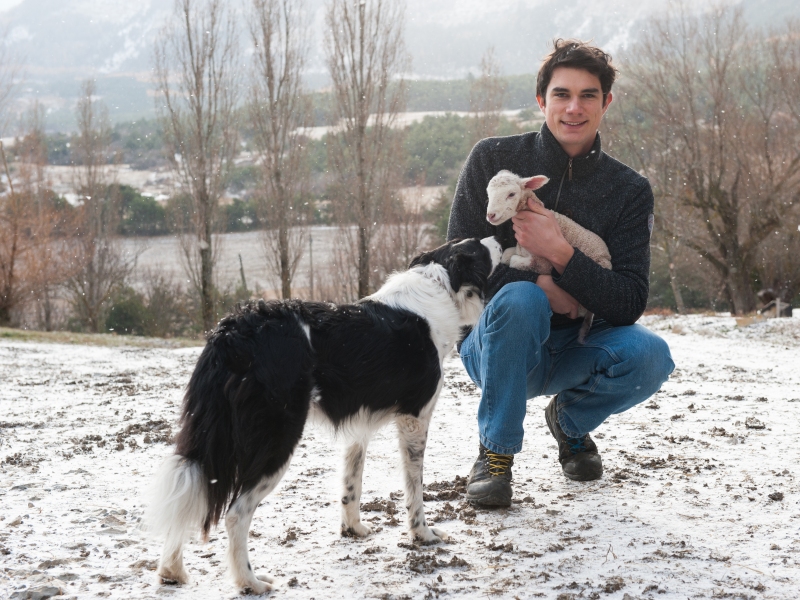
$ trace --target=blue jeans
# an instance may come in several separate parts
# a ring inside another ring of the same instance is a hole
[[[535,283],[515,282],[504,286],[487,305],[478,323],[460,347],[461,359],[469,375],[482,392],[478,413],[480,443],[491,451],[503,454],[515,454],[521,451],[527,398],[556,394],[558,421],[567,437],[581,437],[598,427],[608,416],[622,412],[644,401],[657,391],[675,367],[668,346],[662,338],[640,325],[614,326],[596,319],[583,345],[577,341],[580,325],[550,330],[551,309],[545,293]]]

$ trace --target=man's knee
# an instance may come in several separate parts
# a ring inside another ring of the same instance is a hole
[[[542,289],[536,284],[524,281],[504,285],[487,306],[487,315],[493,322],[509,322],[517,324],[521,327],[530,326],[540,328],[548,323],[552,314],[548,300]]]
[[[640,325],[634,325],[636,332],[635,338],[629,349],[629,360],[636,362],[636,369],[642,373],[648,375],[650,386],[650,394],[655,393],[669,377],[675,367],[668,344],[658,335]]]
[[[658,374],[660,380],[659,385],[667,380],[675,367],[669,347],[665,340],[655,333],[649,332],[648,351],[654,373]]]

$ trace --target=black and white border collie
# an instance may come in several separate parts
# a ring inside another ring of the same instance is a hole
[[[157,574],[165,582],[187,582],[181,548],[194,531],[200,530],[205,538],[224,513],[229,540],[228,563],[237,587],[261,594],[271,589],[272,578],[254,575],[249,561],[247,541],[251,520],[257,506],[277,485],[287,469],[308,420],[327,422],[347,439],[342,500],[342,534],[364,537],[372,531],[359,519],[362,474],[368,441],[376,429],[393,419],[399,435],[408,521],[412,536],[430,544],[447,538],[445,533],[426,524],[422,493],[422,467],[430,420],[443,383],[442,362],[459,338],[462,327],[476,324],[483,308],[483,291],[491,271],[498,264],[502,250],[494,238],[453,241],[415,258],[407,271],[393,274],[375,294],[350,305],[297,301],[254,301],[238,308],[211,332],[186,389],[175,454],[166,461],[155,481],[154,497],[144,518],[145,528],[166,538]]]

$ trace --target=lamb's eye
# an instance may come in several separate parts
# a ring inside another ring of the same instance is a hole
[[[515,193],[513,192],[509,194],[508,197],[509,198],[511,198],[515,196]]]

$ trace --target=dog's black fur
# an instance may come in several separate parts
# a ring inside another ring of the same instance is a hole
[[[256,485],[263,476],[276,472],[288,460],[302,434],[307,419],[313,388],[318,388],[320,409],[336,428],[364,407],[374,411],[393,409],[397,413],[418,416],[422,407],[434,396],[440,376],[439,358],[426,321],[416,314],[372,301],[340,306],[314,302],[286,301],[247,303],[222,320],[210,336],[192,376],[186,393],[176,453],[203,466],[204,477],[218,482],[209,488],[209,510],[203,525],[205,533],[218,520],[230,500]],[[310,341],[299,323],[308,324]]]
[[[443,358],[457,339],[437,339],[443,330],[459,332],[467,309],[473,322],[482,307],[459,310],[459,301],[478,303],[497,257],[477,240],[454,241],[414,259],[409,271],[396,275],[380,291],[358,303],[346,305],[298,301],[254,301],[239,307],[211,332],[188,385],[183,406],[175,459],[162,477],[166,492],[152,510],[182,511],[202,517],[201,523],[160,524],[168,540],[158,573],[165,579],[186,580],[180,554],[185,527],[199,525],[206,536],[228,507],[227,523],[232,547],[229,558],[238,585],[262,592],[270,587],[254,577],[248,561],[245,567],[233,531],[241,517],[248,527],[257,502],[275,487],[289,462],[311,413],[341,430],[356,429],[356,441],[347,456],[343,531],[365,536],[370,530],[359,522],[358,508],[345,505],[359,502],[365,440],[374,428],[389,418],[412,420],[399,426],[403,442],[403,427],[408,425],[408,453],[419,452],[403,460],[418,460],[420,472],[425,440],[415,431],[421,427],[427,436],[427,424],[441,386]],[[418,506],[409,506],[412,531],[427,541],[436,541],[438,532],[425,525],[420,489]],[[187,486],[202,499],[180,499],[179,486]]]

